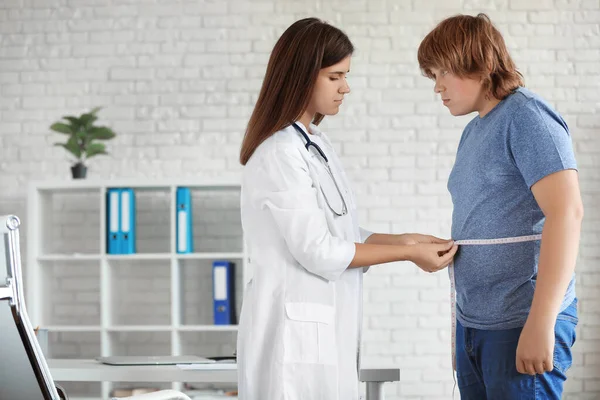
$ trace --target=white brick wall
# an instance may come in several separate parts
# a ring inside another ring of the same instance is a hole
[[[451,202],[445,186],[461,130],[469,118],[452,118],[435,99],[431,82],[420,76],[415,55],[420,40],[441,18],[457,13],[488,12],[501,30],[530,88],[546,97],[564,116],[572,131],[578,162],[586,212],[578,270],[578,287],[581,309],[574,363],[567,386],[568,399],[600,399],[600,274],[597,270],[600,211],[600,116],[600,0],[420,0],[211,1],[171,0],[1,0],[0,5],[0,171],[0,213],[18,213],[27,225],[25,184],[32,179],[69,177],[69,163],[63,150],[50,145],[61,137],[49,133],[48,126],[65,114],[100,105],[106,107],[99,116],[120,134],[109,145],[111,156],[93,160],[89,177],[185,177],[239,176],[237,156],[244,127],[258,93],[270,50],[279,34],[295,19],[318,15],[345,30],[357,46],[349,81],[353,91],[339,116],[324,121],[323,126],[329,132],[355,184],[362,205],[361,220],[366,227],[385,232],[421,231],[447,237],[450,231]],[[373,268],[365,281],[365,363],[401,367],[402,383],[385,385],[389,399],[447,399],[453,387],[449,367],[448,284],[445,273],[425,275],[409,264],[399,264]],[[97,335],[56,335],[60,354],[85,355],[81,342],[97,343]],[[79,232],[77,225],[65,227],[62,238],[70,243],[96,231],[95,225]],[[146,335],[144,341],[169,348],[161,336]],[[76,311],[97,319],[98,309],[84,307]],[[94,303],[94,287],[90,287],[82,299]],[[73,281],[57,279],[57,287],[69,288]],[[57,276],[64,276],[70,267],[56,267]],[[82,286],[89,280],[90,271],[79,278]],[[70,298],[68,291],[56,306]],[[227,347],[233,338],[217,344]],[[189,344],[201,346],[192,336]],[[81,241],[80,246],[97,246]]]

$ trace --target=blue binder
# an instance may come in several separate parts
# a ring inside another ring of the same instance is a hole
[[[228,325],[236,323],[235,303],[234,264],[228,261],[213,261],[213,290],[214,312],[214,325]]]
[[[107,217],[107,222],[106,226],[107,232],[107,239],[106,243],[107,247],[107,254],[119,254],[121,250],[120,242],[121,240],[120,235],[120,214],[121,210],[120,205],[120,189],[108,189],[106,197]]]
[[[121,254],[132,254],[136,253],[136,234],[135,232],[136,224],[135,195],[133,189],[120,189],[120,217],[121,219],[120,224],[121,230],[120,251]]]
[[[177,253],[193,253],[193,232],[192,223],[191,192],[189,188],[179,187],[176,193],[176,203],[177,207],[176,214],[176,243]]]

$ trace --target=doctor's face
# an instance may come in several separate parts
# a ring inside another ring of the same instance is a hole
[[[347,73],[349,73],[351,56],[349,56],[338,63],[329,67],[320,70],[307,111],[314,115],[314,113],[319,113],[323,115],[333,115],[337,114],[344,98],[350,91],[346,78]]]

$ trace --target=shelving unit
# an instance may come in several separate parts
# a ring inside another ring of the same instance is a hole
[[[212,325],[212,260],[229,260],[234,262],[236,274],[236,313],[239,318],[243,288],[250,279],[242,236],[239,209],[240,183],[232,181],[107,181],[79,181],[35,182],[30,185],[28,198],[27,235],[26,295],[28,311],[33,325],[48,329],[53,335],[81,335],[85,339],[98,345],[100,355],[128,355],[145,351],[144,346],[155,355],[205,354],[198,344],[208,335],[228,336],[237,334],[237,325]],[[136,194],[136,225],[138,253],[129,255],[106,254],[106,193],[109,188],[133,188]],[[195,253],[187,254],[176,253],[176,191],[179,186],[192,189],[192,208]],[[112,387],[110,383],[103,383],[101,397],[106,400]],[[179,390],[182,386],[175,382],[172,387]],[[225,355],[216,350],[213,355]]]

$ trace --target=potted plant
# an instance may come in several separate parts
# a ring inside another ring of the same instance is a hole
[[[78,117],[70,116],[63,117],[64,122],[60,121],[51,125],[50,129],[61,134],[65,134],[69,136],[66,143],[55,143],[55,145],[63,147],[75,157],[75,161],[71,168],[73,179],[79,179],[85,178],[87,170],[85,163],[88,159],[96,155],[107,154],[105,144],[97,142],[101,140],[108,140],[114,138],[115,134],[110,128],[103,126],[95,126],[94,122],[98,119],[96,114],[102,107],[96,107],[89,112],[83,114]]]

